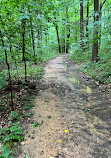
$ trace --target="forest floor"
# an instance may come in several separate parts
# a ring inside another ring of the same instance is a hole
[[[39,82],[39,86],[40,90],[35,100],[35,106],[32,110],[35,114],[23,125],[26,130],[25,141],[22,142],[20,146],[21,150],[16,158],[111,158],[111,98],[110,94],[105,92],[100,91],[96,83],[89,77],[81,73],[78,69],[79,65],[68,61],[68,55],[61,55],[52,60],[48,61],[45,67],[45,72],[43,78]],[[38,123],[37,128],[33,126],[34,122]]]

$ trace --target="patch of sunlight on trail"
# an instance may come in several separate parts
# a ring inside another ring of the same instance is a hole
[[[79,85],[82,92],[85,92],[89,94],[92,94],[92,89],[90,87],[80,83],[80,81],[75,74],[74,76],[73,74],[73,77],[69,78],[69,82],[70,81],[75,84]]]
[[[87,91],[90,95],[92,93],[92,89],[91,88],[87,86],[86,92]]]
[[[69,79],[72,83],[77,83],[79,86],[80,82],[75,76]]]

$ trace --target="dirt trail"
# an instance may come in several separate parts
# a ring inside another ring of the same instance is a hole
[[[111,106],[109,101],[103,96],[101,92],[95,88],[93,88],[93,84],[90,83],[90,81],[86,82],[83,78],[84,76],[77,71],[78,65],[69,63],[67,59],[67,55],[62,55],[49,61],[45,68],[45,73],[41,81],[41,90],[35,101],[35,108],[32,110],[34,113],[33,119],[28,126],[28,131],[26,135],[26,141],[22,142],[21,148],[22,152],[17,158],[111,158]],[[36,121],[40,123],[39,126],[34,128],[32,124]]]

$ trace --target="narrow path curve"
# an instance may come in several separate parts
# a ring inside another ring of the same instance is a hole
[[[96,88],[94,89],[92,84],[89,82],[86,83],[82,75],[77,71],[78,65],[69,63],[67,59],[68,55],[62,55],[49,61],[45,68],[45,73],[43,77],[40,82],[41,90],[35,101],[35,107],[32,111],[34,112],[33,120],[28,126],[28,131],[26,135],[26,140],[21,144],[22,152],[17,158],[24,158],[26,155],[30,158],[111,158],[111,107],[110,103]],[[40,123],[39,127],[34,128],[32,124],[36,121]]]

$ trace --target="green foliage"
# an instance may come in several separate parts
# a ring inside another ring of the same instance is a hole
[[[44,52],[42,55],[42,59],[45,61],[49,60],[59,55],[59,53],[55,51],[51,51],[50,49],[50,52]]]
[[[23,128],[20,123],[21,122],[15,122],[17,123],[13,123],[9,128],[5,128],[1,129],[0,134],[0,138],[2,146],[2,150],[3,154],[2,155],[6,158],[9,156],[12,151],[13,144],[16,142],[20,142],[19,143],[23,140],[24,140],[24,135]]]
[[[111,81],[111,57],[111,45],[110,47],[111,39],[111,32],[110,34],[111,26],[111,19],[110,8],[111,8],[109,5],[110,2],[106,1],[103,6],[101,12],[101,17],[99,14],[99,20],[94,23],[93,13],[94,9],[94,1],[89,1],[89,16],[87,30],[88,28],[87,32],[85,29],[84,30],[84,35],[82,41],[84,43],[84,47],[81,47],[80,42],[81,42],[80,35],[80,29],[79,24],[77,28],[77,23],[79,22],[80,18],[80,16],[78,16],[78,10],[80,13],[80,9],[77,8],[78,5],[81,5],[76,3],[75,6],[75,14],[74,25],[75,23],[73,34],[75,35],[71,37],[71,52],[74,52],[70,55],[69,59],[75,62],[82,62],[82,66],[81,70],[87,75],[89,75],[96,80],[97,80],[102,83],[110,83]],[[91,62],[92,58],[92,54],[97,53],[92,51],[93,39],[93,29],[97,28],[93,25],[96,24],[98,31],[98,35],[94,36],[96,37],[94,38],[98,40],[98,50],[99,54],[98,55],[100,59],[98,62]],[[85,2],[84,0],[84,28],[87,26],[86,25],[87,16],[86,18],[87,13],[87,1]],[[88,37],[86,36],[87,34],[88,36]],[[74,42],[73,40],[74,37]]]
[[[24,158],[31,158],[26,154]]]
[[[82,70],[85,74],[90,76],[94,79],[100,82],[101,83],[110,83],[111,81],[111,63],[110,65],[111,61],[111,53],[109,52],[106,53],[102,52],[98,55],[100,55],[100,60],[98,62],[94,62],[94,63],[89,60],[91,58],[89,58],[91,54],[86,55],[87,53],[88,52],[83,52],[80,54],[81,53],[76,53],[70,54],[72,55],[68,58],[71,60],[75,62],[82,62],[82,64],[80,70]]]
[[[9,117],[10,120],[20,120],[20,113],[19,115],[18,111],[12,111]]]
[[[36,121],[33,125],[33,127],[38,127],[39,124],[40,126],[40,123]]]
[[[2,70],[0,73],[0,89],[5,85],[7,85],[6,78],[7,80],[7,71],[6,70]]]
[[[10,154],[10,149],[9,148],[5,148],[3,152],[3,157],[7,158]]]
[[[20,120],[20,116],[17,111],[12,111],[9,117],[8,127],[6,128],[1,128],[0,133],[0,142],[2,146],[1,150],[2,152],[2,157],[7,158],[13,158],[13,156],[9,155],[13,153],[13,148],[15,143],[20,143],[23,139],[24,141],[24,134],[23,127],[21,125],[20,121],[17,120]]]
[[[11,147],[14,140],[16,142],[21,142],[24,138],[23,128],[20,124],[20,122],[15,122],[17,123],[14,123],[11,127],[3,129],[1,129],[0,134],[0,139],[4,142],[2,143],[9,147]]]
[[[82,66],[81,70],[87,75],[89,75],[94,79],[100,82],[101,83],[110,83],[111,81],[111,66],[110,62],[106,62],[106,63],[99,61],[101,62],[95,63],[91,63],[87,62],[85,66]]]
[[[33,115],[33,112],[26,112],[24,115],[24,116],[29,117]]]
[[[25,105],[24,108],[26,110],[27,110],[31,109],[33,105],[30,103],[29,103]]]
[[[77,47],[77,49],[78,50],[74,51],[75,52],[71,54],[69,58],[69,60],[71,60],[77,62],[81,62],[89,60],[91,58],[91,54],[88,53],[90,52],[86,52]]]
[[[4,105],[4,106],[0,103],[1,110],[5,110],[9,109],[10,106],[8,105]]]
[[[27,67],[28,76],[30,79],[31,76],[36,79],[40,79],[42,77],[43,73],[43,67],[42,66],[38,66],[34,65],[30,66],[30,63]]]
[[[42,77],[43,73],[43,67],[42,66],[38,66],[32,63],[32,64],[28,62],[27,65],[27,77],[30,78],[40,79]],[[18,76],[17,75],[19,74],[19,78],[24,78],[25,76],[24,75],[25,69],[24,71],[24,66],[22,63],[20,67],[19,66],[17,71],[16,69],[11,71],[11,75],[13,78],[17,78]]]

